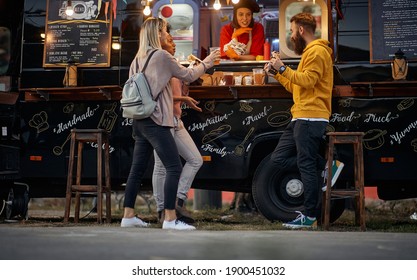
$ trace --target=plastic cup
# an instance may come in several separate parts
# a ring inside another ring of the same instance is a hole
[[[245,76],[244,79],[244,84],[247,85],[252,85],[252,76]]]
[[[255,68],[257,69],[253,69],[254,85],[263,85],[264,83],[264,70],[261,68]]]
[[[233,72],[224,72],[223,77],[223,79],[225,83],[225,85],[233,85]]]
[[[217,50],[220,51],[220,47],[210,47],[209,50],[210,54]],[[220,56],[219,59],[218,59],[214,61],[214,65],[216,65],[220,64]]]
[[[238,75],[234,77],[234,81],[235,85],[242,85],[242,76],[240,75]]]

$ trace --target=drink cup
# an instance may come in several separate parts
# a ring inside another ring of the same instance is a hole
[[[242,76],[240,75],[238,75],[234,77],[234,81],[235,85],[242,85]]]
[[[225,85],[233,85],[233,72],[224,72],[223,77],[223,79],[225,83]]]
[[[264,70],[261,68],[255,68],[257,69],[253,69],[254,85],[263,85],[264,83]]]
[[[252,85],[252,76],[245,76],[244,79],[244,84],[247,85]]]
[[[210,47],[209,50],[210,54],[213,52],[218,50],[219,51],[220,51],[220,47]],[[216,65],[220,64],[220,56],[219,59],[218,59],[214,61],[214,65]]]

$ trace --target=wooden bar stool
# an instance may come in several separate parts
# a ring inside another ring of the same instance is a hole
[[[103,199],[103,194],[106,194],[106,219],[107,223],[111,223],[111,191],[110,178],[109,155],[109,148],[108,133],[102,129],[71,129],[71,139],[68,171],[66,195],[64,222],[69,222],[71,199],[74,193],[75,195],[75,207],[74,222],[78,224],[80,211],[80,198],[82,193],[88,193],[96,195],[97,201],[97,219],[98,223],[102,223]],[[97,185],[81,185],[83,146],[85,142],[93,142],[97,143]],[[76,175],[75,184],[73,184],[73,177],[74,161],[76,146],[78,142]],[[103,153],[102,145],[104,144],[104,166],[105,184],[102,183]]]
[[[323,211],[324,229],[329,231],[330,217],[330,204],[332,198],[338,199],[351,197],[355,199],[355,224],[360,226],[362,231],[366,231],[365,220],[365,211],[364,188],[364,175],[363,152],[363,147],[362,145],[364,132],[330,132],[326,134],[329,138],[327,157],[327,163],[328,169],[326,190],[323,196]],[[352,144],[354,152],[354,189],[336,189],[331,187],[332,173],[333,153],[335,144]]]

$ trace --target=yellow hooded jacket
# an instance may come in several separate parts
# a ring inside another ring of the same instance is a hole
[[[291,111],[293,118],[320,118],[329,119],[331,112],[331,101],[333,85],[333,71],[332,50],[329,46],[328,40],[318,39],[309,43],[304,50],[296,72],[288,67],[281,75],[277,74],[275,77],[293,96],[294,105],[292,106]]]

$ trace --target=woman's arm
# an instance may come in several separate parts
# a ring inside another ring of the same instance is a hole
[[[225,58],[226,59],[228,58],[226,54],[223,49],[225,47],[223,46],[227,44],[231,41],[232,37],[233,30],[230,25],[229,23],[221,28],[220,37],[220,48],[221,58]]]

